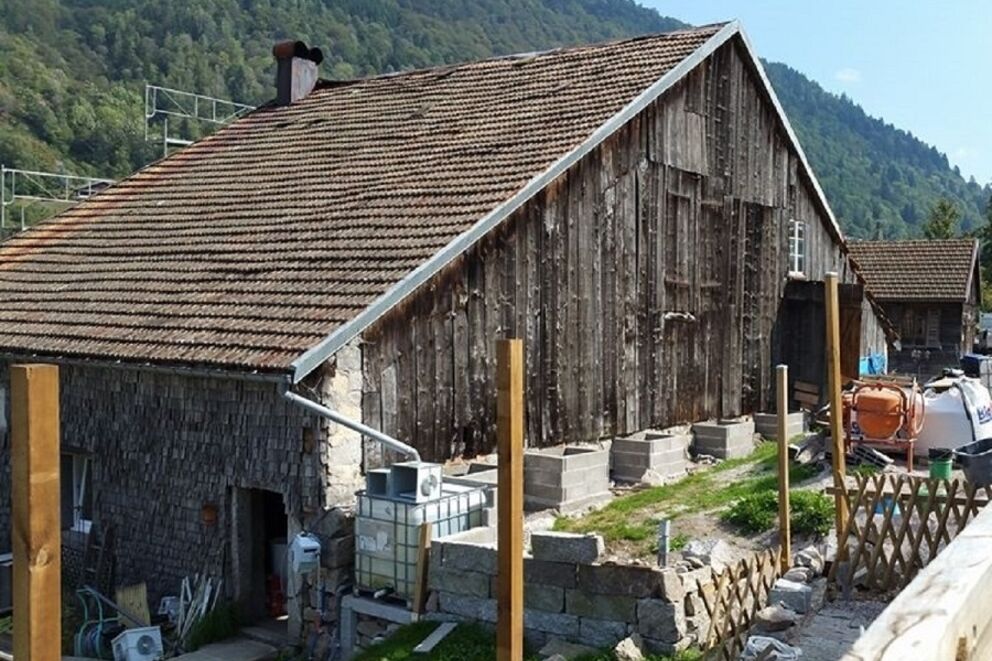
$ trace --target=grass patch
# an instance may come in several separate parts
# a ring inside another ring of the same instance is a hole
[[[735,503],[721,515],[724,520],[737,526],[747,533],[753,534],[770,530],[776,525],[778,514],[778,495],[776,491],[761,491],[747,495]],[[790,509],[793,534],[825,534],[832,525],[834,513],[832,500],[821,493],[805,490],[790,491]]]
[[[496,661],[495,635],[492,631],[476,624],[461,624],[428,654],[414,654],[412,649],[424,639],[439,625],[433,622],[418,622],[401,628],[388,639],[354,657],[353,661]],[[697,650],[688,650],[672,656],[645,655],[645,661],[698,661],[703,657]],[[574,661],[615,661],[615,657],[610,650],[579,657]],[[525,658],[529,661],[538,661],[539,657],[532,649]]]
[[[747,457],[726,460],[710,469],[698,471],[675,483],[644,489],[616,499],[604,507],[579,518],[558,517],[554,526],[554,530],[583,533],[594,532],[601,534],[608,543],[627,542],[634,553],[647,557],[656,542],[658,522],[664,518],[674,519],[685,515],[723,509],[753,494],[776,491],[778,486],[777,471],[777,443],[762,443]],[[790,484],[799,484],[818,475],[822,469],[815,465],[790,465]],[[742,474],[734,480],[721,481],[721,474],[739,469]]]

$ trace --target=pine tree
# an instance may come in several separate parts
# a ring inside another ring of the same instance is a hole
[[[932,240],[953,238],[956,233],[961,214],[956,205],[950,200],[946,198],[940,198],[930,211],[923,227],[923,232],[925,237]]]

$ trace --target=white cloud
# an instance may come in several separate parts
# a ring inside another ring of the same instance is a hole
[[[835,79],[843,83],[859,83],[862,79],[862,74],[860,70],[852,68],[843,68],[835,73]]]

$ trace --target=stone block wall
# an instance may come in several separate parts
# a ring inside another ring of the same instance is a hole
[[[604,564],[597,561],[603,542],[598,536],[534,532],[532,536],[532,552],[524,558],[525,635],[533,643],[539,645],[554,637],[603,648],[612,646],[635,631],[640,635],[648,648],[656,653],[670,654],[695,644],[699,639],[704,609],[695,591],[687,595],[683,576],[674,570],[637,565]],[[483,528],[436,540],[432,543],[429,576],[431,595],[428,603],[431,619],[476,621],[493,624],[497,621],[497,549],[494,528]]]

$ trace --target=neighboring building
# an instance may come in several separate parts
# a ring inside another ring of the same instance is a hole
[[[896,327],[901,343],[900,351],[890,351],[890,371],[927,377],[939,374],[944,367],[960,367],[961,354],[971,352],[975,336],[980,299],[979,243],[977,239],[954,239],[948,240],[876,241],[858,241],[850,244],[851,254],[858,265],[870,291],[882,306],[887,317]]]
[[[147,581],[153,597],[176,592],[181,575],[206,571],[222,575],[232,596],[260,604],[271,541],[305,527],[330,536],[346,534],[338,508],[350,505],[364,465],[381,461],[380,449],[344,426],[320,420],[282,395],[290,390],[416,446],[427,460],[491,451],[495,440],[495,339],[516,336],[526,341],[527,443],[538,446],[592,440],[650,427],[759,411],[773,402],[773,363],[784,359],[808,380],[822,380],[822,278],[835,270],[844,284],[845,366],[886,348],[883,326],[847,257],[842,234],[756,57],[738,23],[348,82],[326,81],[291,105],[269,104],[0,247],[0,350],[8,361],[43,360],[61,363],[64,460],[82,489],[68,491],[66,525],[114,531],[118,581]],[[0,547],[9,542],[9,492],[0,490]],[[10,483],[6,434],[0,441],[0,484]],[[280,79],[286,93],[302,82]],[[279,66],[283,76],[306,67]]]

